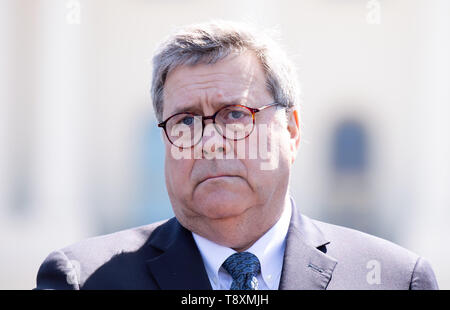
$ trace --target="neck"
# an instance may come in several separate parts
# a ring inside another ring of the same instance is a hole
[[[287,204],[290,204],[290,198],[289,194],[287,194],[283,205],[279,214],[275,221],[261,234],[258,236],[253,240],[252,240],[247,244],[241,247],[237,248],[231,248],[237,252],[243,252],[247,250],[252,247],[253,244],[257,241],[268,231],[279,221],[283,213],[283,212],[286,208]]]

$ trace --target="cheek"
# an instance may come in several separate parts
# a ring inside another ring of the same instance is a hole
[[[291,141],[289,133],[286,128],[286,124],[281,120],[277,120],[279,121],[274,121],[274,123],[266,129],[259,133],[258,146],[258,159],[263,161],[265,160],[269,160],[269,158],[278,158],[281,160],[290,158]]]
[[[277,148],[279,154],[280,164],[283,164],[282,161],[290,162],[291,156],[291,141],[290,134],[287,128],[287,122],[284,115],[281,115],[277,120],[276,124],[274,124],[274,128],[271,132],[272,137],[269,139],[269,143],[276,144],[275,148]]]
[[[291,139],[288,131],[286,129],[286,131],[279,135],[279,139],[280,161],[284,161],[289,162],[291,161],[292,153],[291,143]]]
[[[166,183],[168,190],[172,192],[176,196],[184,195],[185,192],[189,191],[191,170],[192,170],[193,160],[185,159],[174,159],[170,153],[166,153],[165,164]]]
[[[259,136],[257,144],[252,144],[250,147],[257,149],[252,151],[257,157],[249,157],[249,149],[246,150],[246,156],[243,162],[247,168],[249,181],[259,183],[271,182],[270,177],[278,171],[275,170],[284,169],[284,168],[289,160],[289,136],[280,130],[272,132],[268,131],[266,135],[263,131]]]
[[[269,130],[265,140],[265,146],[264,146],[258,150],[258,158],[255,160],[250,160],[247,164],[251,173],[251,179],[259,183],[263,183],[272,182],[280,176],[283,177],[289,170],[291,159],[291,149],[289,132],[278,123]]]

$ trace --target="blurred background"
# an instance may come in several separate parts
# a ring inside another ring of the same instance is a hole
[[[282,35],[278,39],[297,64],[303,92],[302,111],[302,144],[292,177],[291,190],[301,211],[312,218],[358,229],[392,241],[425,257],[431,262],[441,288],[450,289],[449,241],[450,231],[450,119],[450,0],[317,0],[278,1],[245,0],[0,0],[0,289],[30,289],[34,287],[36,274],[41,263],[50,252],[85,238],[145,224],[173,216],[165,187],[161,133],[156,124],[150,99],[151,58],[156,45],[177,26],[217,18],[252,22],[264,27],[277,29]]]

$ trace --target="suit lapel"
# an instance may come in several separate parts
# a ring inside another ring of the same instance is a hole
[[[147,261],[148,269],[162,290],[172,290],[176,289],[183,290],[189,289],[198,290],[212,289],[200,254],[191,233],[186,229],[174,218],[161,226],[159,230],[155,231],[155,235],[150,242],[150,245],[163,251],[161,255]]]
[[[331,279],[337,261],[324,253],[329,242],[315,224],[307,217],[300,214],[293,203],[291,220],[287,236],[283,267],[279,289],[284,290],[299,290],[326,289]],[[188,289],[207,290],[212,289],[201,256],[190,231],[181,226],[181,225],[174,217],[155,231],[150,240],[150,245],[162,251],[162,254],[147,261],[149,271],[161,289],[168,290],[178,289],[183,290]]]
[[[335,259],[325,254],[326,250],[325,245],[329,243],[323,234],[313,222],[313,221],[306,217],[301,215],[297,210],[294,203],[292,203],[292,216],[287,236],[282,273],[280,281],[280,289],[285,290],[302,290],[325,289],[331,279],[333,271],[337,263]]]

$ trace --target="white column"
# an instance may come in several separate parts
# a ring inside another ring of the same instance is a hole
[[[10,106],[12,102],[11,84],[11,80],[10,76],[12,72],[11,64],[12,62],[12,50],[4,47],[10,46],[13,41],[11,28],[13,23],[11,13],[13,5],[12,1],[2,1],[0,4],[0,76],[0,227],[5,218],[10,198],[10,169],[8,164],[11,144],[9,132],[10,125]]]
[[[427,0],[422,7],[425,17],[422,34],[424,39],[418,48],[423,50],[423,68],[420,110],[415,120],[424,125],[418,126],[419,130],[410,134],[416,136],[419,151],[417,155],[417,167],[412,168],[418,170],[418,177],[416,184],[418,212],[415,212],[415,223],[409,243],[415,247],[415,251],[429,259],[434,267],[441,289],[450,289],[450,268],[448,261],[450,250],[446,245],[450,234],[450,227],[448,222],[450,218],[450,99],[450,19],[450,2],[445,0],[434,1],[432,6]]]
[[[68,16],[72,7],[65,7],[68,2],[83,2],[79,1],[45,0],[32,1],[14,0],[3,4],[2,15],[12,15],[11,20],[0,18],[9,25],[1,28],[15,36],[8,39],[7,52],[13,52],[15,59],[7,74],[18,77],[13,83],[10,94],[14,101],[8,106],[0,105],[0,113],[6,110],[8,128],[14,129],[7,140],[1,139],[0,160],[6,155],[14,165],[8,168],[9,172],[5,177],[7,184],[22,168],[24,173],[24,183],[18,182],[8,183],[6,208],[11,208],[11,194],[24,190],[27,198],[23,212],[13,216],[3,211],[0,230],[0,242],[3,250],[0,259],[0,288],[17,288],[26,289],[34,287],[38,267],[48,253],[93,234],[87,196],[89,189],[86,156],[90,134],[86,119],[90,113],[85,96],[87,86],[82,74],[84,70],[83,27]],[[4,191],[4,180],[0,178],[0,191]],[[7,266],[20,266],[20,268],[11,268]]]
[[[55,243],[75,241],[79,236],[89,234],[89,230],[86,195],[88,190],[88,176],[86,156],[90,136],[88,119],[90,110],[86,98],[87,85],[83,73],[85,69],[83,49],[82,1],[42,0],[39,8],[40,24],[39,45],[36,51],[38,67],[37,93],[35,103],[36,123],[34,140],[35,146],[33,179],[36,208],[45,214],[42,220],[50,225],[53,234],[59,230],[61,239],[54,239]]]

